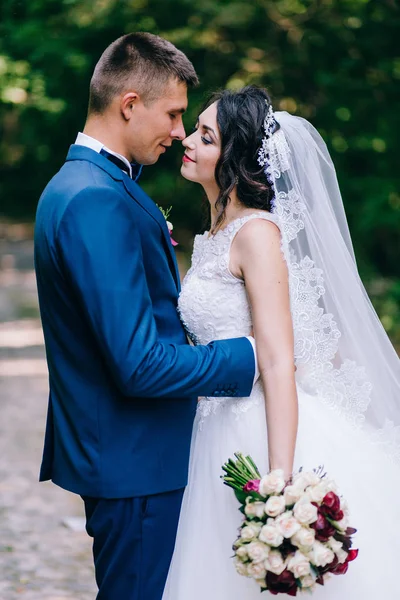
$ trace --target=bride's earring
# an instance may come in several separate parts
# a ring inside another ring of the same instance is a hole
[[[238,185],[239,181],[239,178],[236,174],[235,181],[235,185]]]

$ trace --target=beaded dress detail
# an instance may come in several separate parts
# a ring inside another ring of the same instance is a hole
[[[277,219],[274,215],[263,212],[258,212],[237,219],[211,237],[208,231],[195,237],[191,266],[183,282],[178,304],[179,313],[188,335],[194,344],[207,344],[211,341],[251,335],[252,327],[251,312],[244,282],[233,275],[229,269],[230,248],[237,233],[250,220],[260,218],[277,224]],[[201,417],[199,424],[212,412],[217,411],[220,406],[228,403],[232,411],[238,416],[254,405],[264,401],[262,386],[260,381],[254,386],[251,396],[247,398],[209,398],[201,399],[198,406],[198,411]]]

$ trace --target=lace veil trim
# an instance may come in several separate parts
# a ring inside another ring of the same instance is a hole
[[[325,293],[323,272],[308,255],[299,260],[294,249],[290,244],[304,227],[304,219],[307,207],[295,190],[280,191],[277,184],[283,173],[289,169],[289,158],[290,150],[283,131],[279,130],[265,141],[263,149],[267,177],[273,183],[275,193],[273,213],[277,216],[282,235],[282,251],[288,266],[290,296],[295,342],[294,352],[296,365],[298,369],[298,381],[306,390],[316,394],[321,401],[338,410],[355,426],[360,426],[364,421],[364,414],[370,401],[372,386],[368,380],[364,368],[347,359],[336,369],[334,365],[337,359],[338,343],[341,334],[332,314],[328,313],[321,307],[320,302]]]

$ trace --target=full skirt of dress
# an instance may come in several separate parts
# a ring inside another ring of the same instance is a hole
[[[213,400],[201,399],[193,429],[188,485],[184,495],[175,549],[164,594],[162,600],[257,600],[260,596],[260,588],[255,581],[237,574],[233,562],[232,546],[242,519],[238,503],[232,490],[223,484],[221,466],[238,451],[252,456],[262,474],[268,473],[267,428],[264,402],[256,402],[241,412],[232,410],[233,403],[238,407],[238,399],[223,399],[208,411],[205,403]],[[324,586],[318,586],[312,596],[317,600],[399,600],[400,546],[400,468],[386,456],[380,446],[372,443],[365,432],[354,428],[336,411],[298,388],[299,426],[296,450],[295,467],[309,470],[322,465],[327,473],[335,480],[350,509],[350,524],[357,529],[354,546],[359,549],[359,555],[345,575],[332,575]],[[263,597],[273,597],[267,590]]]

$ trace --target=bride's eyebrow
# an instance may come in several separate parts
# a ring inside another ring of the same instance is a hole
[[[202,126],[204,130],[212,132],[215,137],[216,139],[217,137],[217,136],[214,130],[214,129],[209,126],[203,124]]]
[[[200,118],[198,118],[196,122],[196,126],[200,126],[204,129],[203,130],[211,132],[214,136],[217,141],[218,139],[218,137],[216,133],[213,128],[207,125],[200,123]]]

